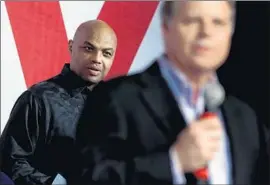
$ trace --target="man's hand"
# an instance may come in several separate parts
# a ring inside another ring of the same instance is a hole
[[[217,116],[212,118],[208,118],[198,121],[192,123],[185,129],[180,133],[176,141],[173,146],[178,156],[183,172],[193,172],[197,170],[205,167],[209,161],[213,159],[215,153],[219,150],[221,142],[222,130],[221,123]]]

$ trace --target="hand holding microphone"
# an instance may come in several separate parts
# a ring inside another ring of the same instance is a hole
[[[182,131],[174,145],[175,149],[178,154],[181,166],[184,172],[193,172],[206,166],[208,162],[213,158],[215,153],[219,150],[220,145],[221,133],[222,132],[221,127],[220,120],[216,117],[213,117],[201,120],[192,123],[183,131]]]
[[[222,128],[221,123],[217,115],[216,116],[216,111],[220,105],[224,100],[224,90],[219,83],[213,83],[207,85],[205,89],[205,103],[208,111],[201,115],[200,119],[192,123],[185,129],[180,133],[173,147],[177,152],[182,169],[185,172],[193,172],[196,177],[200,180],[204,181],[208,179],[208,172],[206,167],[209,161],[213,159],[216,153],[220,149],[222,133]]]

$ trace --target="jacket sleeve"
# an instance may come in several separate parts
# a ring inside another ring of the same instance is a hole
[[[36,169],[34,165],[34,157],[38,142],[44,142],[45,132],[45,119],[42,101],[34,95],[29,91],[25,91],[18,99],[15,104],[11,112],[8,122],[4,131],[1,137],[0,143],[2,159],[2,164],[1,168],[7,175],[11,177],[13,181],[17,184],[48,184],[52,182],[55,175],[52,176],[47,174],[44,174]]]
[[[105,96],[100,96],[103,100],[97,99],[99,101],[91,105],[87,104],[86,109],[87,113],[82,114],[91,116],[82,119],[78,127],[77,137],[79,145],[85,145],[80,148],[83,168],[80,179],[84,182],[82,183],[97,184],[119,184],[123,185],[132,184],[172,184],[172,176],[170,166],[169,151],[161,150],[154,153],[150,153],[146,155],[137,155],[132,142],[129,137],[130,133],[129,132],[128,124],[133,124],[126,119],[127,115],[124,114],[120,106],[117,105],[114,100],[104,101]],[[133,132],[137,132],[134,129]]]

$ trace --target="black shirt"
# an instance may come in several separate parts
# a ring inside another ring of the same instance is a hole
[[[74,145],[75,132],[78,119],[83,108],[86,97],[89,92],[88,88],[89,84],[71,71],[67,63],[60,74],[50,79],[35,85],[30,88],[21,95],[16,102],[13,108],[9,119],[5,129],[1,137],[0,147],[1,147],[2,162],[1,166],[2,170],[10,176],[15,183],[24,184],[51,184],[57,174],[61,172],[68,173],[71,167],[76,164]]]

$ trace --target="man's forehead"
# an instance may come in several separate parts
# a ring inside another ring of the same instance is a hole
[[[97,47],[108,48],[106,47],[113,48],[116,46],[116,39],[114,35],[114,34],[109,31],[103,30],[90,30],[87,32],[85,32],[84,37],[80,40],[85,43],[90,43],[95,46]]]

